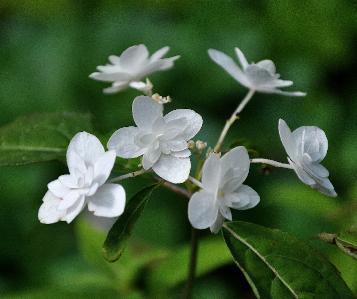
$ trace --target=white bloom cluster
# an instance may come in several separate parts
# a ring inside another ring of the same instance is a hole
[[[139,81],[153,72],[169,69],[179,57],[163,58],[170,48],[165,47],[157,51],[150,57],[147,49],[143,44],[127,48],[120,56],[109,56],[110,64],[97,67],[98,71],[90,75],[91,78],[112,83],[111,87],[104,89],[105,93],[114,93],[129,87],[135,88],[150,96],[137,96],[132,103],[132,112],[135,125],[118,129],[110,138],[107,145],[109,150],[105,151],[98,138],[85,132],[75,135],[68,146],[67,159],[69,173],[48,184],[48,191],[44,197],[38,215],[40,221],[47,224],[62,221],[71,222],[86,206],[95,216],[112,218],[120,216],[124,212],[125,200],[125,191],[120,184],[106,183],[114,165],[116,156],[127,159],[142,157],[142,169],[129,174],[123,175],[121,179],[131,177],[151,170],[170,184],[179,184],[189,179],[201,189],[191,195],[188,207],[188,218],[194,228],[201,229],[209,228],[216,234],[222,226],[225,219],[232,220],[231,209],[244,210],[255,207],[260,201],[259,195],[250,187],[243,184],[247,177],[251,163],[267,163],[275,166],[293,169],[302,182],[329,196],[337,195],[328,177],[330,172],[320,164],[327,154],[328,142],[325,134],[321,129],[311,126],[303,126],[291,132],[284,120],[279,120],[279,134],[288,156],[289,165],[261,158],[250,160],[246,148],[239,146],[232,149],[221,157],[219,153],[210,152],[203,164],[201,182],[189,176],[191,168],[191,149],[201,156],[206,149],[207,143],[199,140],[195,141],[191,140],[201,129],[203,121],[199,114],[189,109],[177,109],[163,115],[163,104],[171,101],[171,97],[163,97],[157,94],[152,95],[152,85],[148,78],[145,83]],[[250,90],[226,124],[214,150],[218,152],[229,128],[255,92],[272,93],[295,96],[304,96],[303,92],[287,92],[279,89],[293,85],[292,81],[279,79],[274,63],[270,60],[249,64],[241,50],[235,49],[241,68],[227,55],[219,51],[210,49],[209,56],[239,82]]]

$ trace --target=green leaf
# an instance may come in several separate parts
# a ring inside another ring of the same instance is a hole
[[[37,162],[41,162],[59,159],[64,159],[67,147],[71,138],[79,131],[92,131],[91,118],[89,114],[69,113],[63,112],[61,113],[38,114],[20,117],[11,123],[0,128],[0,166],[15,165],[22,165]]]
[[[244,274],[252,288],[257,298],[272,298],[276,299],[301,298],[307,298],[342,299],[355,298],[342,279],[334,266],[325,258],[307,244],[282,231],[267,228],[250,223],[242,222],[230,222],[223,225],[223,234],[227,244],[236,263]]]
[[[152,265],[151,271],[147,274],[149,288],[155,293],[158,291],[162,291],[174,287],[178,284],[183,282],[187,279],[188,271],[188,266],[191,248],[189,244],[187,244],[178,249],[173,253],[169,255],[164,259]],[[200,240],[199,244],[197,261],[196,276],[201,276],[210,272],[224,265],[233,262],[230,254],[221,238],[214,238],[210,237],[210,238]]]
[[[113,262],[119,259],[125,249],[126,243],[130,236],[136,222],[142,213],[146,204],[150,197],[152,192],[160,184],[155,184],[145,188],[134,195],[132,199],[128,203],[124,212],[113,225],[108,234],[103,246],[103,252],[104,256],[109,262]]]

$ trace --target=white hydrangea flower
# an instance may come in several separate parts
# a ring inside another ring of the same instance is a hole
[[[132,46],[127,49],[120,56],[111,55],[109,58],[110,64],[97,67],[98,72],[92,73],[89,77],[96,80],[107,82],[112,82],[112,86],[103,90],[106,93],[115,93],[130,87],[145,92],[150,82],[146,84],[140,80],[155,72],[166,70],[174,66],[174,62],[181,56],[176,56],[168,58],[163,58],[170,48],[166,47],[161,48],[149,57],[149,53],[145,45],[141,44]]]
[[[254,63],[249,64],[244,55],[239,48],[235,48],[235,51],[241,65],[240,68],[233,59],[224,53],[214,49],[209,49],[208,53],[212,60],[219,65],[238,82],[249,89],[264,93],[271,93],[292,96],[304,96],[307,94],[303,92],[289,92],[280,90],[280,88],[291,86],[293,85],[293,81],[279,79],[280,75],[276,73],[276,67],[272,60],[264,60]]]
[[[284,120],[280,119],[279,122],[279,134],[284,147],[288,155],[288,160],[299,178],[302,182],[328,196],[336,197],[337,195],[332,184],[328,178],[329,174],[328,170],[323,166],[320,163],[326,156],[328,148],[328,140],[323,130],[315,126],[302,126],[292,132]]]
[[[225,219],[232,220],[231,208],[239,210],[246,210],[254,207],[259,203],[260,199],[259,195],[250,187],[243,184],[249,173],[250,161],[247,151],[244,147],[240,146],[231,150],[221,158],[218,154],[212,153],[205,162],[202,171],[202,185],[203,189],[193,194],[189,202],[188,209],[188,218],[194,228],[201,229],[210,228],[211,232],[216,233],[219,231]]]
[[[38,217],[41,223],[49,224],[61,221],[71,222],[84,208],[87,204],[89,211],[93,212],[95,216],[106,217],[117,217],[123,213],[125,204],[125,191],[121,185],[115,184],[105,184],[115,163],[115,151],[109,151],[105,152],[104,148],[100,142],[95,136],[85,132],[80,132],[73,137],[67,150],[67,162],[69,170],[69,174],[61,176],[48,184],[49,191],[44,195],[43,202],[38,213]]]
[[[191,165],[190,156],[191,152],[188,148],[187,141],[194,137],[199,131],[202,125],[202,117],[192,110],[186,109],[180,109],[174,110],[163,116],[163,105],[156,102],[150,97],[144,96],[138,96],[133,102],[132,109],[134,121],[137,126],[125,127],[118,130],[113,134],[108,142],[108,149],[115,150],[118,157],[127,158],[135,158],[143,155],[142,164],[145,170],[152,168],[154,172],[162,178],[173,183],[181,183],[187,180],[190,172]]]

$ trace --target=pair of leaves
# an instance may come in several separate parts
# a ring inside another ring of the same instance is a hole
[[[318,298],[335,299],[339,298],[344,299],[355,298],[340,276],[335,267],[326,259],[307,244],[282,231],[270,229],[254,224],[243,222],[230,222],[223,225],[223,234],[226,242],[237,265],[242,271],[253,290],[257,298],[275,298],[279,299],[296,298]]]

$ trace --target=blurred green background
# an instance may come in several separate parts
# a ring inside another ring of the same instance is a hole
[[[204,126],[198,137],[213,145],[225,120],[247,91],[208,58],[207,48],[216,48],[233,56],[235,46],[239,46],[251,62],[271,58],[284,79],[294,80],[294,90],[307,91],[306,98],[291,98],[274,95],[256,95],[243,113],[227,139],[250,144],[263,157],[284,161],[286,157],[277,132],[278,118],[284,118],[292,129],[302,125],[316,125],[325,130],[331,145],[324,164],[329,170],[339,198],[327,198],[303,185],[292,172],[282,169],[273,169],[268,173],[254,164],[247,182],[261,195],[261,204],[254,210],[234,213],[235,218],[282,229],[309,241],[331,258],[351,288],[357,293],[357,263],[334,248],[312,239],[321,231],[333,232],[357,223],[357,126],[356,81],[357,10],[355,1],[330,0],[326,1],[92,1],[34,1],[0,0],[0,126],[10,122],[18,116],[38,112],[68,111],[89,112],[94,116],[94,123],[97,134],[109,134],[118,128],[132,123],[131,102],[138,92],[127,91],[111,96],[102,95],[102,90],[106,85],[87,78],[97,65],[104,64],[110,54],[119,54],[130,45],[144,43],[152,52],[168,44],[171,48],[170,55],[182,55],[172,70],[150,76],[156,91],[163,95],[169,95],[175,100],[164,108],[171,110],[177,107],[193,108],[204,117]],[[16,167],[0,168],[0,298],[159,298],[166,296],[174,298],[182,291],[183,282],[178,273],[187,267],[185,256],[190,236],[186,200],[164,191],[156,191],[136,229],[131,243],[123,259],[110,266],[101,258],[101,243],[105,234],[87,218],[78,219],[71,225],[60,223],[48,226],[38,223],[37,213],[48,182],[66,172],[66,166],[58,162]],[[204,272],[197,280],[194,298],[253,298],[250,289],[237,268],[227,260],[222,240],[217,235],[217,245],[208,258],[218,266]],[[124,182],[130,196],[145,179]],[[161,269],[159,261],[172,257],[174,266],[167,273]],[[169,293],[157,291],[157,283],[170,288]],[[201,238],[209,237],[209,232],[201,232]]]

